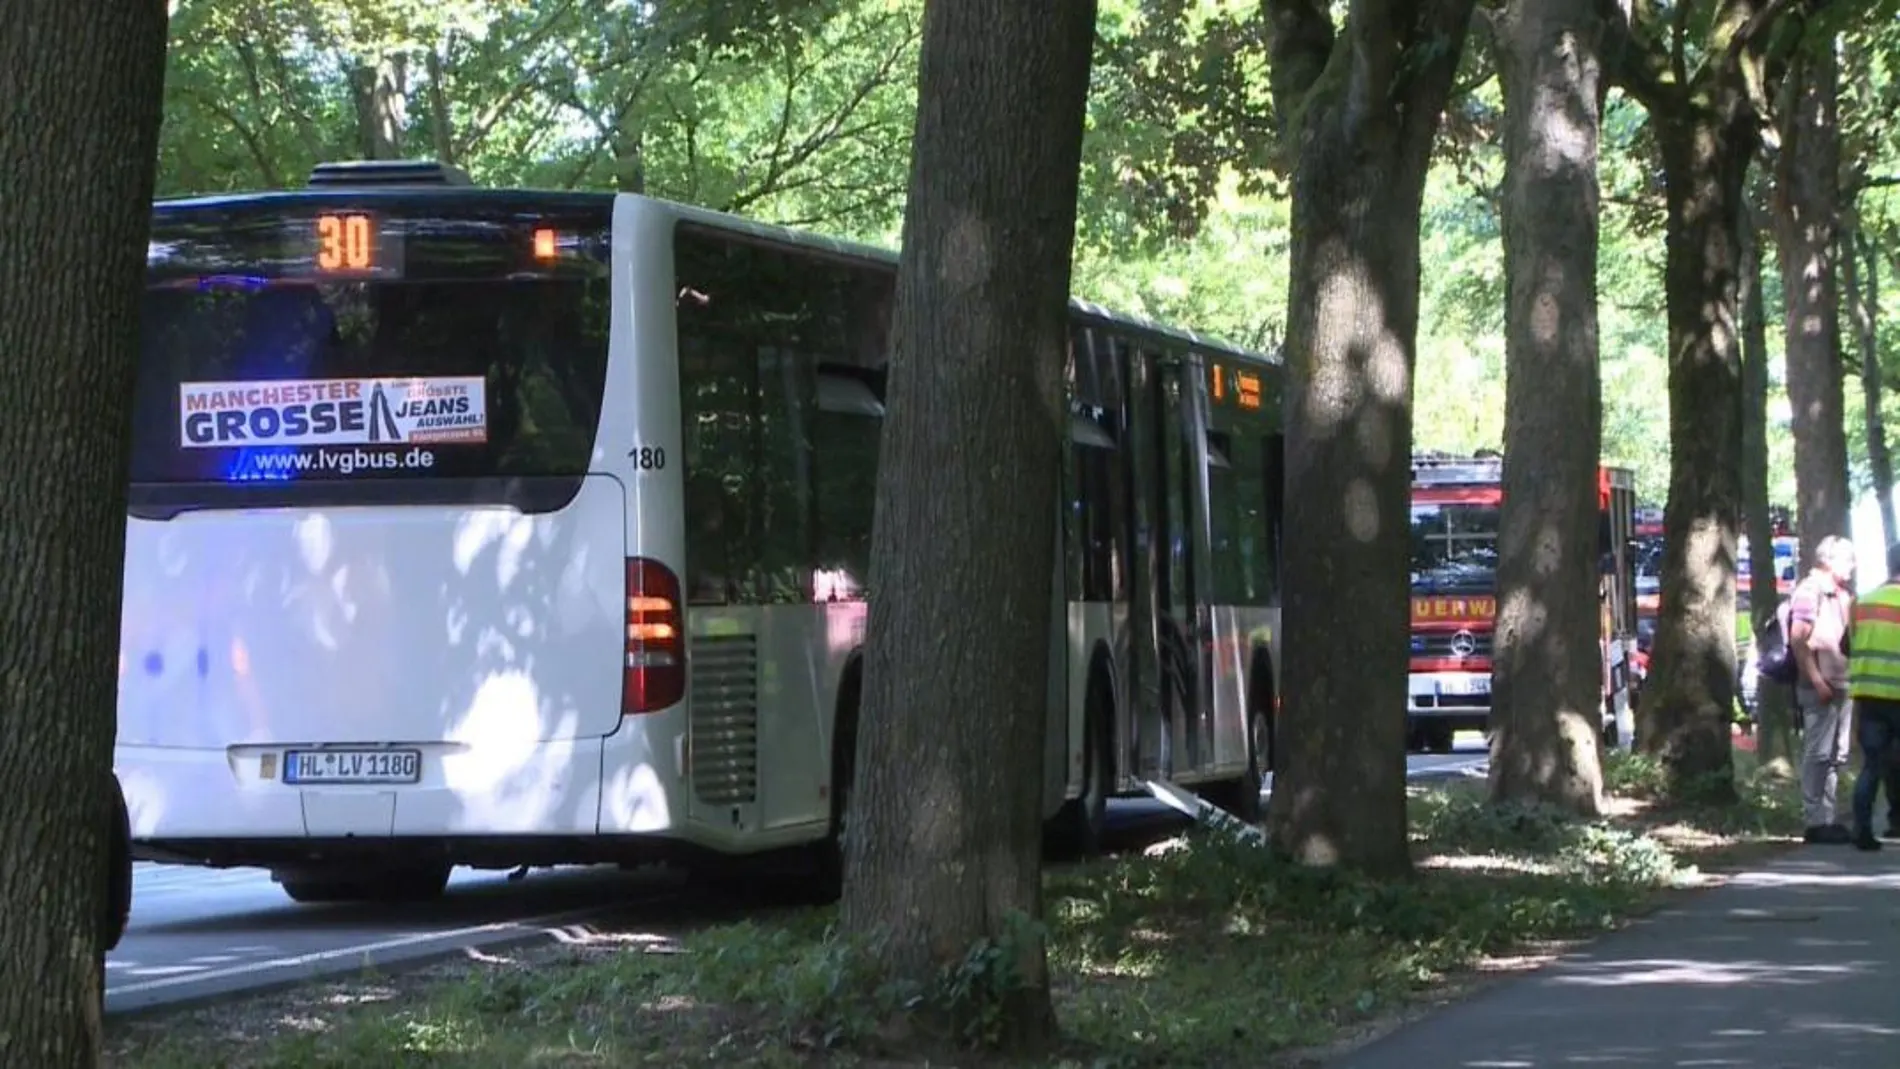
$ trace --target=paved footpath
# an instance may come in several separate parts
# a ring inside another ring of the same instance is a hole
[[[1511,1069],[1692,1067],[1714,1069],[1888,1069],[1900,1066],[1900,842],[1866,854],[1845,846],[1802,846],[1710,890],[1690,893],[1673,905],[1523,977],[1507,980],[1381,1039],[1333,1064],[1344,1069]]]

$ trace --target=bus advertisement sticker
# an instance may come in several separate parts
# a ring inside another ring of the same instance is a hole
[[[447,443],[481,444],[487,441],[485,379],[480,376],[455,377],[314,379],[261,382],[189,382],[180,384],[180,446],[186,448],[239,448],[258,445],[302,446]]]

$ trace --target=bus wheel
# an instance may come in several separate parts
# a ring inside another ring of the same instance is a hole
[[[447,863],[421,863],[364,872],[279,871],[272,875],[292,900],[302,904],[357,902],[399,903],[432,901],[444,893],[452,868]]]
[[[1113,709],[1103,674],[1099,671],[1092,672],[1084,725],[1083,776],[1080,794],[1065,803],[1051,823],[1052,854],[1064,859],[1085,859],[1099,855],[1103,850],[1107,832],[1107,803],[1113,780],[1111,738]]]
[[[360,881],[334,876],[291,875],[274,872],[274,877],[291,900],[301,904],[318,904],[358,900],[366,896],[364,886]]]
[[[108,891],[101,931],[101,952],[110,952],[119,944],[128,925],[132,896],[133,876],[129,829],[129,813],[121,785],[114,774],[111,784],[111,816],[109,837],[107,843],[108,871]]]
[[[379,874],[371,884],[372,898],[380,902],[419,902],[432,901],[444,895],[453,867],[445,863],[423,863],[412,866],[407,866]]]
[[[1259,824],[1263,815],[1261,799],[1265,771],[1271,767],[1272,755],[1271,719],[1266,710],[1257,706],[1251,710],[1247,724],[1248,760],[1247,771],[1242,777],[1213,785],[1205,792],[1206,800],[1230,813],[1247,824]]]
[[[812,898],[821,904],[835,901],[842,896],[848,841],[850,804],[855,784],[855,773],[857,717],[861,698],[861,666],[853,665],[842,684],[836,712],[836,732],[833,744],[831,782],[831,808],[828,832],[824,839],[812,845],[814,876],[810,889]]]

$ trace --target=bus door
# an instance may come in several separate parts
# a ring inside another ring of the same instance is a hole
[[[1202,713],[1205,689],[1200,656],[1202,599],[1197,596],[1197,566],[1205,533],[1197,523],[1194,488],[1204,467],[1204,442],[1197,446],[1199,422],[1187,417],[1195,409],[1187,399],[1198,379],[1177,359],[1148,351],[1135,353],[1130,370],[1133,474],[1134,568],[1131,596],[1132,666],[1138,776],[1165,780],[1212,757]]]

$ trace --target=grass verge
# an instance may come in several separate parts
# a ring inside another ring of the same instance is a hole
[[[666,940],[529,951],[510,958],[457,962],[414,976],[340,983],[195,1012],[111,1026],[109,1065],[138,1069],[201,1069],[208,1065],[390,1069],[406,1066],[862,1066],[866,1069],[936,1066],[1203,1067],[1311,1063],[1483,978],[1615,926],[1655,905],[1661,892],[1704,882],[1707,869],[1750,860],[1800,827],[1798,807],[1787,785],[1757,774],[1738,753],[1741,804],[1716,809],[1663,803],[1660,770],[1644,758],[1613,754],[1607,772],[1613,807],[1605,820],[1583,824],[1537,808],[1490,808],[1478,783],[1414,790],[1411,812],[1418,877],[1395,885],[1300,869],[1211,829],[1198,829],[1137,854],[1050,872],[1045,899],[1055,1002],[1068,1039],[1062,1051],[1030,1061],[1002,1062],[964,1050],[919,1054],[911,1037],[891,1030],[905,996],[872,988],[863,974],[864,954],[830,935],[831,909],[800,910],[687,932]],[[995,983],[1007,949],[981,948],[916,999],[970,1000]]]

